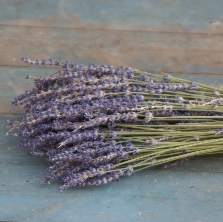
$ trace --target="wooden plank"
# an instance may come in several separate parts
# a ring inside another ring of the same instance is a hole
[[[6,0],[1,4],[0,13],[0,24],[13,25],[38,26],[49,27],[63,27],[99,29],[139,30],[172,31],[186,31],[203,32],[205,33],[213,31],[222,33],[222,9],[223,5],[222,1],[216,0],[211,1],[207,0],[196,0],[196,2],[190,0],[184,1],[168,0],[170,1],[157,0],[121,1],[117,0],[104,2],[97,0],[93,2],[89,0],[82,1],[74,0],[68,0],[64,1],[58,0],[39,0],[38,3],[34,1],[14,0]]]
[[[104,63],[116,65],[127,65],[149,71],[158,71],[182,73],[196,73],[219,74],[223,74],[223,68],[222,37],[223,29],[221,13],[221,7],[222,3],[217,0],[211,2],[206,0],[200,0],[192,4],[171,0],[167,2],[150,0],[151,1],[142,0],[138,2],[128,1],[127,5],[125,1],[116,1],[109,3],[103,4],[98,0],[92,4],[91,1],[40,1],[38,3],[22,1],[14,1],[10,0],[0,8],[0,50],[7,53],[0,54],[0,65],[5,66],[11,65],[16,66],[22,65],[19,60],[24,53],[32,58],[38,58],[51,56],[57,59],[66,59],[86,64],[89,63]],[[204,4],[207,6],[205,10],[200,10]]]
[[[222,185],[223,181],[222,172],[222,157],[215,157],[194,159],[176,167],[165,170],[157,169],[152,169],[137,173],[128,178],[103,186],[91,188],[79,189],[73,188],[65,190],[62,195],[56,190],[60,185],[60,181],[54,181],[49,185],[39,185],[37,184],[45,174],[46,164],[44,158],[38,157],[34,157],[29,153],[29,149],[22,149],[17,146],[20,138],[14,137],[4,137],[7,130],[7,124],[6,120],[12,118],[21,119],[21,115],[5,114],[0,114],[0,124],[1,128],[0,135],[1,140],[0,149],[0,166],[1,170],[0,177],[0,212],[1,220],[30,221],[44,221],[48,220],[57,221],[71,221],[75,218],[76,221],[170,221],[220,221],[222,208]]]
[[[44,221],[48,220],[55,221],[73,221],[74,217],[76,221],[177,221],[221,221],[222,215],[222,198],[223,194],[222,187],[223,179],[222,174],[216,173],[209,173],[166,171],[151,170],[135,174],[128,178],[103,186],[85,189],[67,189],[61,195],[57,190],[60,182],[54,182],[49,185],[38,185],[39,178],[43,176],[44,166],[38,165],[0,164],[1,169],[0,210],[1,220],[30,221]]]
[[[20,94],[26,92],[24,91],[33,88],[33,79],[25,79],[27,75],[38,76],[47,76],[59,70],[55,68],[38,67],[34,66],[26,67],[9,67],[1,67],[0,70],[1,75],[0,76],[0,113],[23,113],[22,108],[13,106],[11,103],[12,99]],[[223,85],[223,76],[219,75],[207,75],[181,74],[171,73],[172,75],[188,79],[192,81],[208,84],[213,86],[220,87]]]
[[[117,66],[122,65],[126,65],[145,70],[157,72],[162,71],[166,72],[189,73],[223,74],[223,68],[222,62],[223,58],[223,52],[222,35],[214,34],[210,35],[198,33],[154,32],[140,31],[102,30],[59,28],[3,26],[0,32],[0,50],[8,52],[0,54],[0,65],[5,66],[26,66],[19,61],[22,56],[27,56],[31,58],[53,57],[58,60],[69,60],[84,64],[93,63],[98,63],[111,64]]]
[[[222,172],[222,157],[204,158],[196,159],[186,162],[186,164],[164,170],[160,170],[152,169],[137,173],[128,178],[103,186],[92,188],[79,189],[73,188],[65,190],[62,195],[56,190],[60,185],[60,181],[54,181],[49,185],[39,185],[37,184],[45,174],[45,170],[47,166],[43,158],[39,157],[34,157],[29,153],[29,149],[22,149],[17,146],[19,138],[15,137],[4,137],[7,130],[6,123],[7,119],[12,118],[21,119],[20,115],[16,115],[8,114],[6,115],[0,114],[0,124],[1,128],[0,135],[1,140],[0,149],[0,166],[1,170],[0,177],[0,215],[2,220],[33,221],[45,221],[46,219],[55,221],[55,217],[59,221],[72,221],[72,217],[77,221],[117,221],[165,221],[219,221],[221,216],[222,204],[222,185],[223,181]]]

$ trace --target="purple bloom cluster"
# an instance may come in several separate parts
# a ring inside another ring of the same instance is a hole
[[[20,147],[30,147],[33,155],[45,156],[50,165],[47,170],[47,174],[41,183],[58,178],[65,184],[58,189],[61,191],[65,188],[73,186],[85,186],[105,184],[112,181],[117,180],[121,177],[131,175],[133,169],[127,165],[119,169],[114,166],[123,159],[127,159],[129,155],[126,148],[121,144],[116,144],[115,139],[120,128],[116,127],[116,123],[123,122],[136,122],[138,117],[135,111],[139,102],[144,102],[144,96],[138,93],[137,89],[134,94],[124,93],[126,88],[134,87],[129,85],[129,81],[134,77],[134,70],[128,67],[119,67],[91,65],[87,66],[72,64],[66,62],[56,62],[51,59],[45,59],[33,61],[23,56],[22,61],[34,65],[60,66],[64,69],[48,77],[38,77],[26,76],[34,79],[34,88],[15,98],[12,102],[15,105],[20,105],[24,107],[25,111],[21,124],[13,120],[8,123],[18,130],[18,135],[27,137],[20,142]],[[137,154],[137,149],[134,149],[134,154]],[[113,92],[121,92],[114,95]]]
[[[33,155],[45,156],[50,165],[46,175],[41,183],[45,183],[50,180],[59,178],[63,183],[59,190],[74,186],[79,187],[105,184],[123,177],[130,176],[133,172],[133,166],[126,164],[119,165],[125,160],[133,158],[140,153],[139,143],[153,147],[158,143],[174,139],[172,136],[165,137],[144,138],[145,142],[135,139],[132,143],[130,134],[125,137],[120,136],[123,131],[130,132],[126,124],[140,124],[145,127],[154,124],[158,125],[164,123],[153,119],[158,117],[190,115],[189,109],[190,103],[187,99],[183,98],[187,91],[197,90],[199,86],[195,83],[173,83],[171,75],[165,74],[164,79],[159,81],[144,74],[138,75],[135,69],[121,66],[116,68],[112,66],[91,64],[87,66],[71,64],[67,61],[61,62],[45,59],[33,61],[28,58],[24,57],[20,60],[32,65],[61,66],[61,70],[47,77],[38,77],[26,76],[34,80],[34,87],[13,99],[12,104],[24,106],[24,114],[21,123],[12,120],[8,123],[18,132],[8,131],[10,135],[26,136],[19,144],[23,147],[30,147]],[[208,104],[222,105],[223,100],[217,99],[206,102]],[[218,115],[217,112],[207,112],[203,115]],[[212,95],[219,96],[219,91],[212,91]],[[173,104],[181,108],[173,110]],[[180,95],[175,95],[177,91],[181,91]],[[153,101],[148,100],[152,97]]]

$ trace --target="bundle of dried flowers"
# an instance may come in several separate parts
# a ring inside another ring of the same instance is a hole
[[[129,176],[134,172],[158,165],[165,168],[181,163],[193,156],[211,154],[222,152],[223,139],[221,135],[223,131],[222,127],[223,113],[223,91],[204,85],[173,77],[168,74],[162,75],[139,71],[128,67],[117,67],[102,65],[93,65],[86,66],[54,61],[50,59],[45,59],[33,61],[23,57],[22,61],[32,65],[47,65],[61,66],[62,70],[47,77],[26,77],[34,79],[34,88],[20,95],[11,102],[15,105],[21,105],[24,109],[24,114],[21,123],[14,120],[9,121],[9,125],[13,128],[7,133],[16,136],[25,136],[20,145],[24,147],[31,147],[33,155],[45,156],[50,165],[46,175],[41,183],[45,183],[52,179],[59,178],[64,184],[58,189],[62,192],[64,188],[75,186],[79,187],[105,184],[123,177]]]

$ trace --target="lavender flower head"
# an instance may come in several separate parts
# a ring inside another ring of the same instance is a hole
[[[223,103],[222,91],[209,88],[193,82],[175,80],[171,75],[167,74],[163,76],[156,75],[121,66],[116,68],[109,65],[100,65],[92,64],[87,66],[74,64],[67,61],[60,62],[50,59],[40,59],[32,60],[26,57],[21,57],[22,61],[30,65],[43,66],[57,66],[62,69],[48,77],[41,77],[28,75],[27,79],[34,79],[34,87],[14,99],[11,104],[23,106],[24,114],[21,122],[14,120],[9,121],[8,125],[13,128],[7,133],[16,136],[25,136],[19,146],[24,147],[30,147],[33,155],[44,156],[50,164],[47,170],[47,174],[40,183],[46,183],[53,179],[58,179],[64,184],[59,187],[60,192],[69,187],[99,186],[131,175],[137,169],[143,169],[157,162],[156,157],[165,157],[165,149],[172,141],[180,147],[181,136],[186,142],[191,140],[183,137],[182,132],[186,131],[187,119],[185,126],[181,123],[182,117],[195,116],[223,116],[219,108],[216,112],[213,107],[221,107]],[[213,137],[222,135],[222,129],[214,129]],[[180,132],[176,133],[177,136],[171,134],[176,127],[184,127]],[[185,148],[179,155],[189,155]],[[176,165],[174,161],[163,166]]]

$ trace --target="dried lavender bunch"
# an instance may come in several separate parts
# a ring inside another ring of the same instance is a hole
[[[127,67],[117,67],[94,64],[87,66],[72,64],[66,61],[58,62],[51,59],[45,59],[33,61],[23,56],[22,61],[32,65],[38,65],[61,66],[61,70],[47,77],[26,77],[34,79],[34,87],[18,96],[11,102],[15,105],[20,105],[24,107],[24,114],[21,123],[14,120],[9,121],[9,127],[12,127],[7,134],[27,137],[20,142],[21,147],[30,147],[33,155],[44,156],[50,164],[46,175],[41,183],[46,183],[53,179],[59,179],[63,184],[59,189],[61,193],[66,188],[74,186],[80,187],[105,184],[123,177],[129,176],[134,172],[155,166],[166,168],[182,163],[195,156],[211,154],[222,153],[223,137],[222,121],[223,117],[223,91],[209,86],[173,77],[169,74],[159,75],[140,71]]]

